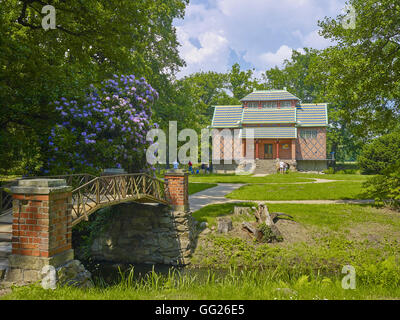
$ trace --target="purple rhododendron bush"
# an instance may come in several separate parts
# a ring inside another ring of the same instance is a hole
[[[136,79],[134,75],[122,76],[114,75],[113,79],[105,81],[97,88],[91,85],[83,101],[69,100],[62,97],[59,101],[55,101],[56,110],[60,112],[60,120],[51,131],[48,141],[44,141],[48,150],[48,160],[42,169],[43,174],[91,173],[97,173],[105,168],[123,168],[129,172],[136,172],[153,169],[146,163],[146,150],[150,142],[146,140],[146,133],[153,128],[157,128],[157,124],[151,122],[152,111],[151,106],[158,97],[158,94],[144,78]]]

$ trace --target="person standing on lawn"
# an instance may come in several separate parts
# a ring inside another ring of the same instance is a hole
[[[282,161],[280,161],[279,166],[281,175],[282,174],[285,172],[285,163]]]
[[[193,167],[191,166],[193,166],[191,161],[190,160],[188,164],[189,168],[189,172],[193,174],[194,172],[193,171]]]

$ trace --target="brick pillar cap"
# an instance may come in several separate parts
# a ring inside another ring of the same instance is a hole
[[[165,173],[165,176],[184,176],[188,175],[188,172],[183,171],[185,170],[179,169],[172,169]]]
[[[65,179],[23,179],[18,181],[18,186],[11,187],[11,192],[15,194],[48,194],[56,192],[68,192],[72,190],[72,187],[67,186]]]

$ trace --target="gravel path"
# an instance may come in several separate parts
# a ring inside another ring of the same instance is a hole
[[[218,186],[204,190],[189,196],[190,209],[193,212],[198,210],[205,206],[213,204],[231,202],[230,199],[225,198],[225,194],[226,195],[239,188],[245,184],[218,184]]]

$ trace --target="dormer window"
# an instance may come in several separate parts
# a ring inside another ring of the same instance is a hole
[[[247,107],[252,108],[257,108],[261,106],[263,108],[277,108],[278,106],[278,102],[276,101],[268,101],[256,102],[252,101],[254,102],[249,102],[247,103]]]
[[[255,108],[259,106],[259,103],[257,102],[248,102],[247,105],[249,108]]]
[[[277,101],[266,101],[268,102],[263,102],[264,106],[264,107],[269,108],[277,108],[278,106],[278,105]]]
[[[260,107],[265,108],[278,108],[278,106],[281,108],[286,108],[295,107],[297,103],[300,99],[285,90],[267,90],[265,91],[255,91],[247,95],[247,96],[240,100],[243,104],[245,108],[246,106],[252,108],[256,108]]]

